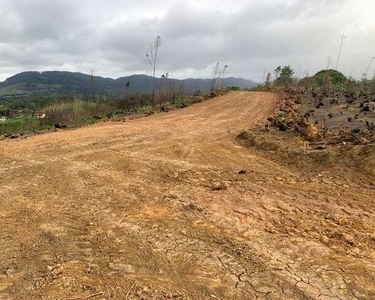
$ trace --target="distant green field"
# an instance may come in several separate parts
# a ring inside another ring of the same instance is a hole
[[[16,133],[29,133],[35,130],[39,130],[48,128],[51,126],[44,126],[41,122],[41,120],[31,117],[20,117],[12,119],[11,119],[1,122],[0,123],[0,135],[10,135]]]
[[[37,93],[38,94],[52,94],[57,92],[61,89],[61,85],[56,84],[52,85],[40,84],[35,84],[31,86],[30,86],[23,84],[16,84],[1,88],[0,89],[0,96],[13,95],[29,95]]]
[[[2,88],[0,88],[0,96],[2,95],[17,94],[21,94],[28,93],[28,91],[22,90],[22,84],[17,84],[9,86]]]

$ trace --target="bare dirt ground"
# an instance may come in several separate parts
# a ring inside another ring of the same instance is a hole
[[[0,300],[29,299],[325,299],[375,299],[375,184],[371,179],[355,176],[345,177],[345,173],[316,173],[289,167],[259,152],[243,147],[235,138],[242,130],[252,128],[272,114],[279,99],[278,94],[236,92],[197,104],[187,108],[127,122],[97,124],[89,127],[37,136],[22,140],[8,140],[0,142]]]
[[[310,115],[311,120],[316,122],[318,124],[324,125],[330,130],[336,133],[344,131],[350,131],[357,129],[358,133],[368,131],[369,128],[373,133],[375,130],[375,99],[373,95],[362,94],[356,95],[345,93],[333,92],[327,96],[315,93],[316,97],[313,97],[306,92],[302,97],[301,111]]]

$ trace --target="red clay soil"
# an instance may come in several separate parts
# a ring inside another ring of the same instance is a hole
[[[279,99],[278,94],[264,93],[234,92],[183,109],[126,122],[102,123],[80,129],[54,132],[21,140],[7,140],[0,142],[0,300],[31,299],[334,299],[375,299],[375,185],[369,181],[353,180],[327,172],[308,176],[301,170],[293,169],[243,147],[235,139],[241,131],[262,123],[272,114]]]

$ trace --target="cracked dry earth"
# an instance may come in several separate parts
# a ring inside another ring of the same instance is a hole
[[[263,123],[276,107],[279,95],[267,93],[234,92],[184,109],[126,122],[98,124],[83,128],[35,136],[22,140],[8,140],[0,142],[1,163],[0,168],[0,300],[29,299],[321,299],[375,299],[375,252],[374,183],[358,175],[354,180],[345,179],[345,173],[308,175],[304,170],[294,171],[239,145],[234,138],[242,131]]]

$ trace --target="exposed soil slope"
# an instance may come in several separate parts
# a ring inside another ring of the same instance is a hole
[[[179,110],[122,123],[101,123],[89,127],[36,136],[23,140],[8,140],[0,142],[0,246],[0,299],[279,299],[375,299],[375,185],[359,178],[352,180],[326,172],[315,176],[286,166],[240,145],[235,138],[242,131],[263,122],[273,112],[279,98],[277,94],[237,92]]]

